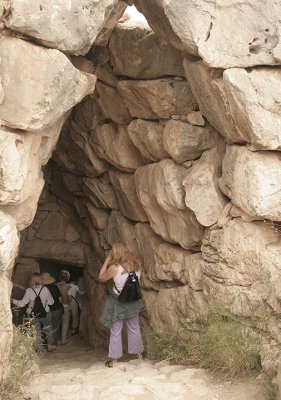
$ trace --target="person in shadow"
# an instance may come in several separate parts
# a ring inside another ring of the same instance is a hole
[[[15,305],[19,307],[23,307],[27,305],[27,314],[32,320],[32,322],[35,326],[36,333],[35,348],[36,352],[43,352],[43,341],[42,336],[43,330],[46,337],[47,345],[47,350],[52,351],[56,349],[54,342],[52,331],[52,319],[50,310],[50,306],[54,304],[54,300],[50,292],[47,288],[43,286],[42,279],[40,273],[33,273],[30,283],[30,288],[27,288],[23,297],[21,300],[17,300],[13,299],[12,302]],[[40,314],[35,309],[36,304],[40,304],[41,307]]]
[[[52,332],[55,346],[56,345],[58,344],[58,338],[60,326],[62,321],[63,309],[62,300],[60,291],[58,287],[55,283],[56,279],[47,272],[41,274],[43,285],[48,288],[54,300],[54,304],[50,305],[50,309],[52,322]]]

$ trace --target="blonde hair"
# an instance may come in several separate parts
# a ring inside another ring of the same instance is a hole
[[[36,287],[37,286],[41,286],[43,285],[42,281],[42,277],[41,277],[40,273],[33,273],[31,278],[30,281],[30,285],[29,283],[30,288]]]
[[[110,259],[109,265],[114,265],[112,264],[118,265],[118,264],[122,265],[126,273],[140,271],[141,269],[141,263],[139,259],[130,251],[126,243],[122,242],[117,242],[113,244],[111,251],[111,261]]]

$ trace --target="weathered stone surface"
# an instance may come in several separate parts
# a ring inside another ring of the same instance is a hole
[[[31,195],[24,200],[24,201],[19,204],[1,206],[0,209],[4,212],[12,216],[16,223],[16,226],[19,231],[21,231],[28,227],[32,222],[34,218],[36,212],[39,199],[45,183],[43,177],[42,173],[37,182],[33,184],[30,188]]]
[[[67,57],[57,50],[47,49],[40,47],[25,41],[10,37],[4,37],[0,42],[0,53],[2,61],[0,67],[3,97],[0,106],[0,116],[1,124],[14,128],[36,131],[41,130],[49,126],[58,119],[85,96],[94,90],[95,80],[94,75],[86,75],[75,69]],[[24,64],[24,79],[22,79],[23,69]],[[17,108],[17,113],[13,112]],[[46,64],[48,67],[46,71]]]
[[[204,65],[204,63],[200,61],[194,63],[184,60],[184,65],[187,79],[201,111],[211,125],[220,133],[230,141],[236,141],[241,142],[245,140],[243,135],[238,134],[235,123],[232,116],[226,94],[221,70],[211,69]]]
[[[94,130],[98,124],[106,118],[103,114],[98,104],[96,92],[95,91],[93,95],[88,96],[80,103],[73,109],[72,118],[80,128],[82,131],[87,132]]]
[[[141,13],[145,16],[149,24],[155,33],[156,32],[161,37],[163,37],[175,47],[184,50],[184,47],[181,41],[176,32],[174,32],[173,28],[169,20],[169,16],[167,16],[163,7],[163,0],[134,0],[135,5],[139,11]]]
[[[111,86],[116,88],[118,83],[118,79],[117,78],[114,74],[112,67],[108,61],[107,63],[100,65],[98,64],[95,69],[95,76],[96,74],[98,80],[101,81],[107,85]]]
[[[60,2],[59,3],[55,0],[42,0],[39,6],[36,0],[11,0],[11,12],[4,22],[11,29],[23,33],[34,38],[39,42],[46,46],[58,49],[71,54],[77,55],[86,54],[90,49],[96,38],[101,45],[106,39],[108,32],[112,30],[120,15],[120,5],[121,7],[121,14],[126,5],[122,2],[118,5],[118,0],[75,0],[70,3]],[[115,13],[117,8],[119,12]]]
[[[56,241],[58,240],[47,240],[35,239],[30,242],[25,240],[22,250],[21,254],[27,257],[36,258],[40,258],[57,261],[59,262],[77,266],[81,266],[81,267],[85,265],[84,250],[84,244],[78,241],[76,242],[72,242],[64,240]]]
[[[86,132],[77,124],[73,121],[64,126],[60,139],[59,144],[54,155],[55,162],[64,169],[72,173],[84,175],[90,177],[95,177],[100,175],[108,169],[108,163],[97,155],[93,146],[90,133]]]
[[[112,87],[99,82],[96,86],[96,88],[98,95],[98,103],[104,115],[109,118],[114,122],[120,124],[126,124],[130,122],[132,118],[124,104],[122,98],[120,94],[115,87]]]
[[[123,80],[118,83],[118,88],[130,113],[133,117],[147,119],[160,119],[158,118],[168,119],[173,115],[184,115],[193,110],[196,109],[196,102],[186,81],[184,80],[176,80],[172,78],[165,78],[161,79],[146,81]]]
[[[99,230],[103,230],[107,227],[109,216],[109,211],[104,209],[95,207],[92,203],[87,203],[87,205],[88,211],[91,217],[92,223],[95,228]]]
[[[147,17],[149,23],[153,29],[166,37],[175,46],[195,55],[200,55],[207,64],[217,68],[241,67],[265,64],[272,65],[280,63],[280,37],[278,33],[278,29],[281,12],[278,2],[250,0],[237,6],[237,2],[232,0],[218,4],[201,0],[195,2],[191,0],[184,2],[180,0],[171,1],[167,0],[135,0],[136,7]],[[242,29],[237,29],[238,25]]]
[[[246,142],[250,143],[253,149],[281,149],[281,141],[280,128],[281,124],[280,109],[281,98],[279,92],[279,88],[281,84],[281,73],[280,68],[266,68],[266,67],[249,70],[234,68],[222,72],[208,68],[201,62],[195,63],[186,63],[186,74],[201,111],[208,120],[228,141],[237,142]]]
[[[115,194],[117,199],[118,205],[119,210],[122,215],[134,221],[146,222],[148,219],[143,207],[138,198],[136,191],[134,178],[134,174],[127,173],[119,171],[115,169],[111,169],[109,172],[109,177]]]
[[[209,298],[218,299],[225,306],[232,307],[233,311],[246,316],[264,315],[265,309],[269,312],[266,303],[277,313],[281,313],[280,297],[281,299],[280,276],[280,262],[281,236],[269,225],[263,222],[245,222],[238,218],[231,221],[221,229],[209,231],[203,240],[202,253],[204,260],[204,273],[207,277],[204,281],[204,289]]]
[[[100,32],[99,33],[94,42],[95,46],[106,46],[113,30],[118,22],[118,20],[123,16],[124,12],[127,7],[127,2],[126,2],[122,0],[118,0],[117,3],[115,2],[114,6],[106,17],[106,22],[104,26]]]
[[[199,111],[195,111],[190,113],[186,115],[186,121],[192,125],[199,126],[205,126],[205,122],[206,123],[202,115]]]
[[[112,246],[113,243],[116,242],[124,241],[133,252],[138,256],[138,248],[135,235],[135,225],[130,221],[126,218],[121,215],[118,211],[113,210],[110,215],[107,228],[104,233],[108,243]]]
[[[183,181],[183,185],[185,189],[185,205],[194,212],[199,223],[204,226],[208,227],[216,223],[219,219],[227,202],[227,200],[218,187],[218,179],[221,174],[221,164],[224,153],[224,145],[220,148],[215,148],[205,152],[198,161],[194,162],[192,166],[188,171]]]
[[[174,160],[176,162],[181,164],[189,160],[193,160],[201,156],[204,151],[217,145],[222,141],[220,136],[209,124],[205,127],[197,127],[181,121],[169,120],[165,126],[163,137],[164,148],[167,152]]]
[[[196,291],[192,289],[187,285],[174,288],[161,288],[159,292],[151,291],[143,291],[143,299],[145,304],[145,308],[148,314],[151,325],[157,331],[169,332],[171,334],[178,334],[180,326],[181,327],[186,330],[186,322],[204,315],[208,307],[206,302],[206,298],[202,292],[203,291]]]
[[[86,178],[84,181],[84,189],[87,199],[91,201],[95,207],[100,208],[107,208],[118,209],[118,205],[116,197],[112,187],[109,180],[108,176],[104,175],[102,178],[93,178],[95,179]]]
[[[184,76],[182,53],[168,43],[163,38],[158,36],[148,27],[134,25],[129,19],[125,23],[117,25],[110,38],[109,46],[110,52],[110,61],[113,67],[115,74],[130,77],[136,79],[153,79],[165,76]]]
[[[40,154],[41,152],[41,163],[42,165],[46,165],[52,155],[53,152],[57,144],[62,128],[63,125],[68,116],[69,116],[70,112],[68,112],[65,114],[51,126],[39,132],[42,138],[41,141]]]
[[[14,260],[17,255],[18,250],[19,240],[15,223],[14,219],[10,216],[0,211],[0,272],[4,272],[11,269],[13,266]]]
[[[230,198],[234,204],[251,216],[259,218],[267,218],[276,221],[281,221],[281,195],[280,191],[281,169],[281,157],[279,153],[265,152],[251,152],[246,147],[234,145],[227,147],[222,167],[223,174],[219,182],[219,186],[226,196]]]
[[[121,125],[117,126],[112,123],[104,124],[98,127],[92,136],[91,141],[99,157],[104,159],[116,167],[127,172],[132,172],[145,163],[141,155],[138,150],[134,145],[129,136],[127,126]]]
[[[184,190],[182,185],[182,181],[186,173],[186,169],[177,165],[171,160],[163,160],[158,163],[145,166],[138,169],[135,174],[136,189],[140,200],[148,216],[151,227],[160,237],[169,242],[178,243],[185,248],[195,248],[199,246],[201,241],[204,230],[202,226],[197,222],[194,213],[187,209],[184,202]]]
[[[27,187],[26,182],[30,181],[29,177],[31,177],[31,181],[37,180],[39,173],[39,160],[38,160],[41,138],[31,134],[20,135],[8,130],[7,131],[1,130],[0,135],[1,150],[0,151],[1,175],[0,180],[1,184],[0,197],[1,204],[18,203],[25,200],[30,192],[31,186]]]
[[[130,124],[128,128],[128,133],[132,141],[137,148],[145,159],[155,162],[165,158],[169,158],[169,155],[165,149],[163,143],[163,138],[164,124],[153,121],[148,121],[140,119],[134,119]]]
[[[166,243],[158,236],[154,233],[148,224],[137,224],[135,228],[135,232],[139,250],[143,260],[144,274],[142,277],[142,286],[146,288],[153,288],[157,290],[166,285],[178,283],[179,282],[184,285],[188,285],[195,290],[202,290],[202,283],[203,261],[201,253],[193,253],[180,247]]]
[[[249,71],[242,69],[231,69],[224,72],[223,78],[225,89],[229,103],[230,111],[233,116],[238,133],[247,141],[251,143],[253,148],[258,149],[268,149],[272,150],[276,149],[281,150],[281,118],[280,114],[281,106],[281,97],[279,88],[281,87],[281,68],[267,68],[263,67]]]
[[[40,273],[40,266],[38,261],[32,258],[18,257],[13,271],[13,283],[20,285],[26,288],[29,287],[30,281],[31,278],[33,273]],[[17,288],[16,285],[14,289],[13,287],[13,295],[15,291],[16,287]],[[24,296],[20,296],[19,298],[21,298]],[[21,288],[21,294],[22,292],[23,288],[22,290]],[[14,298],[18,298],[18,297],[12,297]]]

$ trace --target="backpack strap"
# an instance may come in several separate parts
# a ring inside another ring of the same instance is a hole
[[[38,294],[36,292],[34,289],[33,287],[32,289],[34,293],[35,293],[36,297],[40,296],[40,294],[44,286],[42,286]]]
[[[118,294],[122,293],[121,292],[121,291],[118,290],[115,284],[114,280],[113,279],[113,284]]]

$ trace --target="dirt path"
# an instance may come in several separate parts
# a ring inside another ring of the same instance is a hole
[[[47,354],[42,358],[40,368],[41,372],[33,378],[29,388],[29,392],[33,398],[41,400],[266,400],[261,387],[255,379],[251,379],[241,382],[233,382],[213,383],[209,374],[202,370],[169,365],[165,362],[154,364],[150,362],[133,360],[126,362],[121,362],[113,368],[107,368],[104,364],[106,359],[104,351],[96,351],[89,348],[82,343],[77,342],[60,348],[56,352]]]

